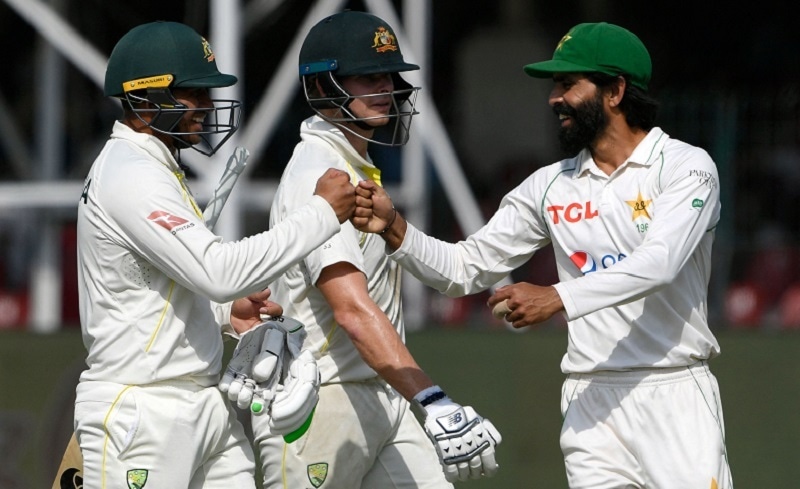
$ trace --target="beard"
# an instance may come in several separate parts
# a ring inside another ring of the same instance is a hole
[[[575,155],[583,149],[589,147],[596,139],[599,134],[608,124],[608,120],[603,109],[602,94],[599,90],[595,97],[574,108],[563,103],[553,107],[553,111],[558,115],[563,114],[572,118],[572,124],[566,127],[560,127],[558,136],[561,149],[569,155]]]

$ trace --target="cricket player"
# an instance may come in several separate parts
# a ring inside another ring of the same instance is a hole
[[[398,215],[382,189],[365,181],[359,185],[354,225],[360,230],[381,232],[393,259],[423,281],[452,297],[483,291],[527,261],[538,249],[553,243],[560,282],[547,288],[522,282],[499,288],[487,303],[492,307],[506,305],[505,318],[515,327],[533,325],[561,312],[568,320],[568,348],[560,366],[566,375],[560,405],[564,419],[560,440],[571,489],[652,488],[731,488],[719,388],[707,362],[721,352],[707,321],[707,295],[714,230],[720,218],[719,183],[715,164],[705,151],[670,137],[654,124],[658,104],[647,92],[651,74],[651,57],[639,38],[624,28],[604,22],[576,25],[560,40],[551,60],[526,65],[524,69],[530,76],[554,80],[549,102],[559,121],[561,146],[571,157],[538,170],[505,196],[497,212],[483,228],[455,245],[425,235]]]
[[[255,463],[251,445],[228,400],[218,388],[223,350],[221,331],[242,333],[261,321],[261,315],[280,315],[281,307],[268,299],[271,291],[264,289],[271,280],[337,233],[354,208],[354,189],[346,173],[332,171],[310,187],[306,203],[273,229],[237,242],[224,243],[208,229],[187,184],[179,150],[189,147],[210,155],[237,129],[239,101],[211,100],[208,89],[233,85],[237,77],[219,72],[210,44],[189,26],[171,22],[157,22],[137,26],[120,39],[108,60],[104,94],[121,100],[124,112],[90,170],[78,206],[78,258],[80,314],[88,367],[80,376],[75,405],[75,431],[84,459],[84,488],[124,489],[148,487],[206,489],[255,488]]]
[[[493,425],[470,408],[453,402],[422,370],[404,344],[404,328],[401,299],[401,269],[384,254],[384,242],[377,236],[359,232],[346,222],[341,230],[269,286],[288,315],[304,323],[308,335],[304,347],[314,352],[321,375],[320,397],[308,429],[298,440],[288,440],[271,432],[265,416],[253,416],[252,423],[264,473],[264,488],[294,489],[310,487],[359,489],[420,488],[450,488],[453,481],[492,475],[497,470],[495,447],[502,439]],[[381,172],[368,153],[369,143],[397,146],[406,143],[418,89],[407,83],[399,73],[420,68],[404,60],[394,30],[383,20],[365,12],[345,11],[320,20],[307,34],[299,55],[300,77],[308,103],[316,114],[300,124],[300,140],[283,174],[270,213],[270,227],[277,229],[298,210],[307,207],[313,182],[330,167],[347,171],[353,183],[366,179],[380,185]],[[425,435],[436,438],[436,448]],[[380,139],[378,132],[385,131],[387,138]],[[414,416],[412,405],[425,427]]]

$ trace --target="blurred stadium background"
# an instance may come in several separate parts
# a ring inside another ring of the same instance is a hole
[[[731,464],[739,488],[792,487],[800,477],[800,424],[798,420],[800,359],[800,224],[800,36],[794,24],[799,9],[785,2],[766,0],[743,10],[710,2],[637,2],[598,0],[464,2],[455,0],[327,0],[308,2],[280,0],[139,0],[1,0],[0,31],[6,66],[0,79],[0,446],[8,461],[0,467],[0,489],[36,488],[48,485],[70,430],[75,380],[82,367],[75,266],[75,207],[86,171],[105,140],[120,109],[100,90],[105,62],[117,40],[133,26],[155,20],[183,21],[209,37],[222,71],[237,73],[241,83],[217,95],[244,100],[244,126],[212,162],[183,152],[194,173],[192,186],[200,201],[207,199],[230,151],[238,144],[251,150],[246,181],[240,183],[219,223],[222,234],[232,240],[264,229],[275,183],[297,140],[297,125],[310,113],[297,90],[296,53],[307,28],[328,13],[343,8],[371,10],[395,26],[406,58],[423,67],[408,78],[423,89],[411,143],[401,150],[375,150],[392,194],[412,221],[442,239],[455,240],[475,229],[491,214],[502,196],[532,171],[558,159],[554,119],[545,102],[551,84],[526,77],[520,68],[528,62],[547,58],[566,29],[579,22],[609,21],[632,29],[647,45],[655,62],[651,91],[663,102],[658,124],[673,136],[707,149],[719,166],[724,218],[718,230],[711,288],[711,320],[724,352],[712,365],[720,380],[727,418]],[[496,480],[469,483],[470,488],[515,488],[566,487],[558,444],[558,395],[562,377],[557,366],[566,344],[564,323],[559,320],[515,334],[490,316],[483,294],[454,301],[407,279],[406,308],[411,329],[408,340],[423,365],[458,398],[468,400],[496,422],[506,438],[499,452],[504,467]],[[508,279],[546,284],[556,281],[551,252],[543,251]]]

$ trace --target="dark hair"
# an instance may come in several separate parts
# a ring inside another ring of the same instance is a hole
[[[627,124],[632,127],[637,127],[649,131],[654,126],[659,106],[659,102],[644,90],[631,84],[629,77],[626,75],[621,75],[627,80],[625,94],[620,105],[620,110],[624,113]],[[587,78],[601,89],[608,87],[617,80],[617,76],[609,75],[597,72],[587,73]]]

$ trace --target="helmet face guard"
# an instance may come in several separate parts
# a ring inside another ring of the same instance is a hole
[[[201,88],[208,89],[231,86],[238,81],[234,75],[221,73],[217,68],[215,55],[208,41],[190,27],[182,23],[157,21],[135,27],[120,39],[110,55],[105,75],[104,92],[106,96],[118,98],[146,125],[155,132],[170,136],[178,149],[189,147],[210,157],[239,128],[241,103],[234,100],[212,100],[211,108],[190,108],[175,99],[173,91],[178,88]],[[203,130],[196,132],[181,132],[176,130],[181,119],[188,112],[206,112]],[[186,136],[200,135],[201,143],[193,145],[187,141]]]
[[[409,140],[412,117],[418,113],[415,108],[419,87],[412,87],[395,73],[391,73],[396,89],[389,93],[379,93],[356,96],[349,94],[331,71],[315,75],[303,76],[303,83],[306,100],[312,109],[322,118],[348,132],[369,142],[387,146],[402,146]],[[382,97],[391,96],[391,107],[388,114],[368,117],[359,117],[350,108],[350,104],[357,99],[366,99],[376,97]],[[368,137],[350,128],[346,123],[354,123],[361,128],[374,130],[372,137]],[[379,126],[372,126],[369,121],[387,119],[389,123]],[[316,87],[317,80],[326,93],[321,96]],[[330,109],[337,109],[332,115]]]
[[[399,146],[407,143],[412,118],[417,112],[415,108],[419,87],[413,87],[401,77],[400,73],[419,69],[419,66],[405,61],[393,30],[383,19],[365,12],[347,10],[325,18],[312,27],[304,41],[299,54],[299,73],[307,102],[319,116],[358,137],[367,141],[389,146]],[[394,90],[389,93],[379,93],[363,96],[354,96],[345,90],[341,81],[346,77],[389,73],[394,83]],[[383,97],[391,95],[392,102],[389,114],[375,117],[365,118],[357,116],[350,107],[353,101],[360,98]],[[370,120],[389,118],[389,123],[379,126],[372,126]],[[366,130],[374,130],[371,137],[358,133],[353,126]]]
[[[142,90],[125,91],[123,100],[140,121],[154,131],[171,137],[178,149],[190,148],[207,156],[211,156],[238,130],[241,117],[241,102],[228,99],[211,99],[212,107],[204,108],[191,108],[179,102],[168,88],[149,88]],[[187,112],[206,113],[202,130],[188,132],[176,130],[181,119]],[[201,142],[193,145],[186,141],[183,136],[200,135]]]

